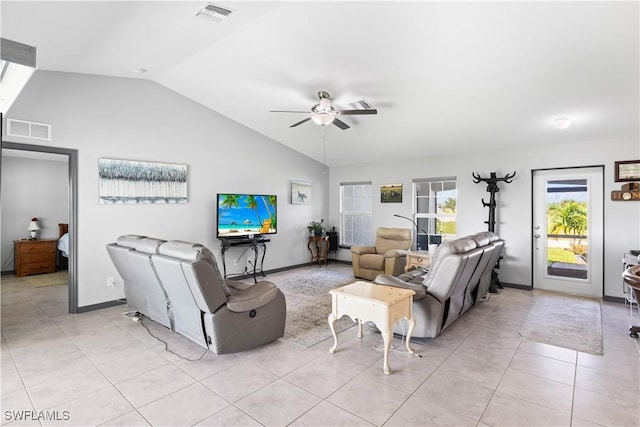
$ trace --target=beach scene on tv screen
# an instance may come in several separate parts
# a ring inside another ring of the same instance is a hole
[[[218,237],[239,237],[251,235],[275,233],[277,228],[277,197],[273,195],[224,194],[218,194]]]

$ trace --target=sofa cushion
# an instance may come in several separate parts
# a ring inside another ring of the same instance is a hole
[[[146,237],[147,236],[135,235],[125,235],[118,237],[118,238],[116,242],[118,246],[122,246],[128,248],[135,248],[136,243],[140,240]]]
[[[487,232],[481,232],[474,234],[468,237],[476,241],[478,247],[480,247],[485,246],[494,241],[498,240],[499,237],[494,233],[490,231],[485,231]]]
[[[385,258],[384,254],[364,254],[360,256],[360,268],[380,271],[384,271]]]
[[[423,285],[428,288],[431,284],[433,278],[437,273],[443,260],[450,254],[462,254],[476,248],[477,246],[476,242],[469,238],[461,238],[455,240],[442,243],[437,249],[433,257],[433,260],[428,273],[424,279]]]
[[[483,234],[475,234],[468,237],[475,241],[478,247],[487,246],[490,242],[489,237]]]
[[[409,229],[387,228],[380,227],[377,231],[377,235],[375,244],[376,252],[382,254],[390,250],[396,249],[407,250],[411,247],[411,232]]]
[[[159,239],[145,237],[145,238],[138,240],[135,245],[135,251],[148,254],[154,254],[158,253],[158,249],[162,244],[166,242],[166,241]]]
[[[175,258],[185,259],[194,261],[200,259],[200,249],[204,247],[202,245],[195,243],[176,240],[172,240],[163,244],[159,251],[159,254]]]
[[[226,304],[230,311],[237,312],[248,312],[262,307],[272,301],[278,295],[278,289],[273,283],[266,281],[262,281],[250,286],[246,289],[240,292],[235,292],[231,295],[230,295]]]
[[[178,240],[175,240],[164,243],[159,249],[159,254],[189,261],[203,261],[209,263],[213,269],[216,283],[222,288],[226,296],[229,296],[231,293],[219,270],[214,257],[210,250],[198,243],[187,242]]]
[[[405,281],[397,277],[394,277],[390,275],[379,275],[374,278],[374,283],[382,285],[394,286],[400,288],[413,290],[416,294],[412,297],[414,302],[418,301],[426,297],[427,293],[425,287],[420,284],[413,283],[409,281]]]

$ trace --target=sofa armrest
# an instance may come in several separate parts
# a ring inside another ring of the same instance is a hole
[[[234,293],[233,291],[243,291],[247,289],[252,286],[254,285],[234,280],[225,279],[224,281],[230,289]]]
[[[424,284],[424,279],[428,272],[428,268],[416,268],[400,275],[396,277],[405,282],[423,286],[428,289]]]
[[[371,246],[352,246],[350,251],[354,254],[358,255],[369,254],[373,254],[377,253],[375,247]]]
[[[413,298],[414,301],[418,301],[426,297],[426,288],[422,285],[410,283],[389,275],[379,275],[374,279],[374,284],[391,286],[400,288],[413,290],[416,293]]]
[[[397,249],[393,249],[388,251],[384,253],[385,258],[391,258],[406,257],[407,251],[405,250]]]
[[[266,281],[261,281],[244,290],[231,294],[228,298],[226,305],[230,311],[237,312],[245,312],[262,307],[272,301],[277,295],[279,291],[277,287],[273,283]]]

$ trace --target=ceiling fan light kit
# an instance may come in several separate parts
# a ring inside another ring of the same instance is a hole
[[[377,114],[377,110],[363,100],[357,102],[358,105],[366,108],[362,108],[346,110],[338,110],[333,107],[331,98],[328,92],[320,90],[317,94],[319,99],[319,103],[314,105],[309,112],[305,111],[294,111],[272,110],[271,112],[306,113],[308,113],[309,117],[293,124],[289,127],[295,127],[310,120],[316,124],[321,126],[325,126],[332,123],[336,126],[343,130],[349,129],[350,126],[336,117],[339,115],[366,115]]]
[[[325,126],[332,123],[335,119],[335,114],[325,113],[312,113],[311,116],[311,120],[315,123],[322,126]]]

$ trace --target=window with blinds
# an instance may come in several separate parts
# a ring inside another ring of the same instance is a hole
[[[369,245],[373,244],[372,218],[372,195],[371,182],[356,182],[352,183],[340,183],[340,245],[347,247],[355,245]]]

